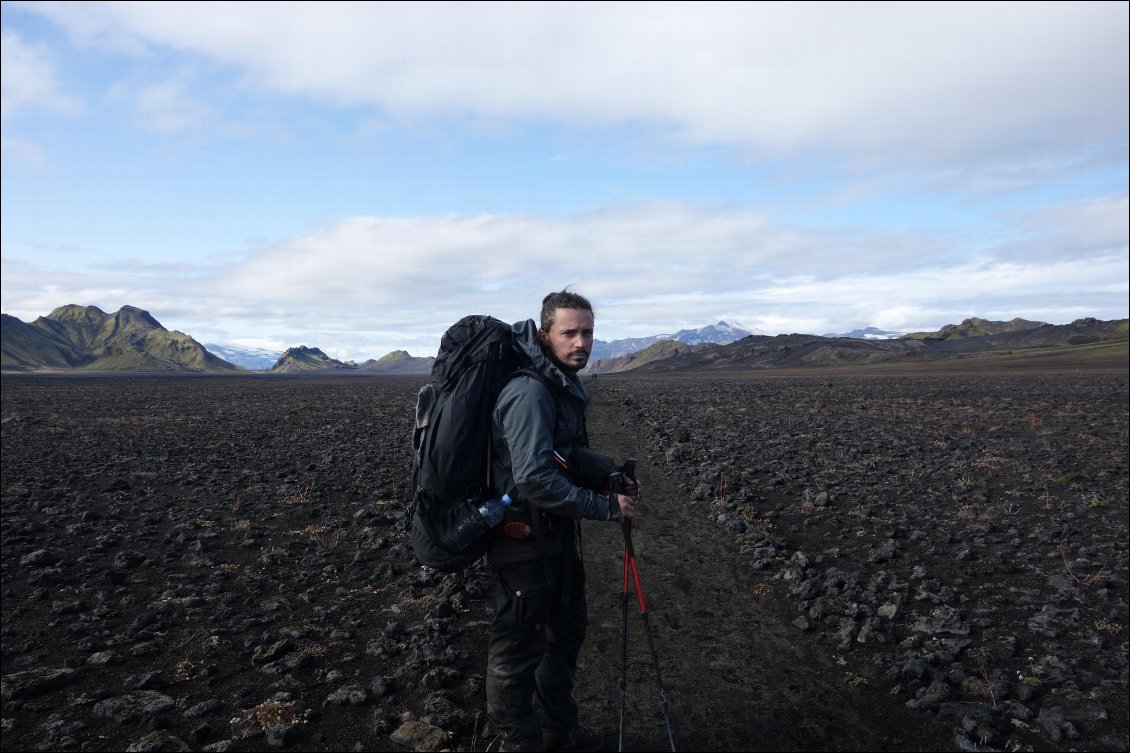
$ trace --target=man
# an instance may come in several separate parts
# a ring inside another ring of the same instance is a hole
[[[532,359],[538,378],[525,373],[512,379],[501,392],[493,414],[493,472],[497,489],[517,490],[502,529],[487,556],[495,574],[496,612],[491,634],[486,681],[488,716],[503,738],[501,750],[602,750],[603,736],[578,724],[578,709],[572,694],[577,660],[587,627],[583,564],[578,552],[579,519],[630,521],[638,498],[638,484],[629,490],[632,495],[604,493],[578,485],[578,475],[571,451],[587,446],[584,419],[588,396],[577,374],[586,366],[593,345],[594,315],[590,301],[575,293],[565,291],[550,293],[543,299],[540,328],[531,320],[513,325],[515,341]]]

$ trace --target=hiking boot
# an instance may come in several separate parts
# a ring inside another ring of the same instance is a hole
[[[597,731],[578,724],[570,730],[564,731],[543,727],[543,733],[546,751],[577,752],[590,752],[601,751],[605,749],[605,742],[604,735]]]
[[[533,746],[509,739],[503,739],[498,750],[503,753],[533,751],[543,751],[547,749],[541,745]]]

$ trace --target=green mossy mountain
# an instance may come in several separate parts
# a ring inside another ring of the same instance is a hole
[[[272,373],[314,372],[335,371],[353,371],[357,369],[356,365],[331,358],[318,348],[312,348],[305,346],[297,346],[289,349],[282,354],[271,370]]]
[[[396,350],[389,353],[377,360],[378,363],[389,363],[402,361],[411,357],[407,351],[401,350]]]
[[[901,339],[955,340],[973,337],[980,337],[1033,330],[1047,325],[1043,322],[1026,320],[1018,317],[1008,321],[994,321],[986,320],[976,317],[971,317],[958,324],[945,325],[936,332],[921,332],[905,334]]]
[[[221,373],[241,371],[238,367],[214,355],[187,334],[166,329],[146,311],[132,306],[124,306],[114,314],[107,314],[96,306],[63,305],[29,324],[6,314],[2,315],[2,368],[6,371],[79,371]]]
[[[435,359],[434,357],[413,357],[405,350],[395,350],[378,359],[370,359],[360,366],[360,370],[367,373],[408,376],[430,375]]]
[[[621,356],[601,360],[593,362],[593,367],[599,364],[599,368],[591,368],[587,373],[598,371],[602,373],[614,373],[639,369],[649,364],[679,355],[692,353],[704,349],[698,344],[691,346],[677,340],[661,340],[641,350]]]
[[[0,314],[0,342],[2,342],[0,366],[5,370],[66,369],[81,366],[87,359],[74,349],[65,339],[61,339],[53,329],[34,326],[7,314]]]

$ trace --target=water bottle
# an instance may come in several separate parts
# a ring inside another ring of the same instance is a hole
[[[443,537],[440,542],[445,549],[451,552],[460,552],[489,530],[501,523],[506,505],[511,505],[512,499],[507,493],[500,498],[489,499],[480,502],[478,508],[468,511],[467,515]]]

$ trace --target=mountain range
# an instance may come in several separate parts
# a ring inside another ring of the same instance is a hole
[[[249,370],[279,373],[310,372],[356,373],[390,375],[428,375],[434,358],[414,358],[404,351],[395,351],[379,359],[371,359],[360,365],[331,358],[319,349],[299,346],[280,354],[261,349],[247,349],[215,344],[203,345],[184,333],[166,330],[148,311],[128,305],[109,315],[96,306],[63,305],[30,323],[4,313],[0,330],[1,369],[5,372],[107,372],[238,373]]]
[[[187,334],[166,329],[145,310],[125,305],[117,313],[109,314],[93,306],[64,305],[30,323],[2,313],[0,366],[5,370],[21,371],[48,370],[176,372],[198,373],[237,372],[238,367],[214,355]]]
[[[705,371],[894,363],[919,363],[984,354],[1028,354],[1058,347],[1063,357],[1093,358],[1097,351],[1126,363],[1127,320],[1080,319],[1067,325],[1054,325],[1017,318],[1009,321],[991,321],[973,317],[932,332],[900,334],[870,327],[838,335],[764,335],[724,321],[698,329],[683,329],[675,333],[610,341],[596,341],[587,374],[635,371]],[[248,369],[276,373],[320,373],[374,375],[428,376],[435,358],[414,357],[401,349],[361,364],[333,359],[316,347],[298,346],[277,355],[265,350],[243,349],[215,344],[204,346],[184,333],[167,330],[146,311],[129,305],[110,315],[94,306],[64,305],[30,323],[2,314],[2,367],[5,372],[106,372],[241,373]]]
[[[654,372],[684,371],[707,372],[781,368],[840,367],[879,364],[911,365],[983,356],[1031,363],[1034,357],[1042,357],[1048,362],[1082,365],[1100,363],[1126,365],[1128,352],[1128,320],[1101,321],[1093,318],[1080,319],[1064,326],[1015,319],[1008,322],[995,322],[972,317],[957,325],[947,325],[935,332],[915,333],[892,339],[873,339],[795,334],[772,336],[750,336],[728,344],[686,346],[662,342],[625,357],[597,362],[588,367],[591,373]]]
[[[414,357],[402,350],[393,351],[379,359],[370,359],[359,365],[352,361],[341,361],[328,356],[318,348],[301,346],[286,350],[271,367],[271,372],[284,373],[313,372],[327,372],[413,376],[430,374],[435,357]]]
[[[403,375],[428,375],[435,357],[415,357],[402,350],[394,351],[376,360],[369,360],[359,366],[330,358],[320,351],[300,346],[281,354],[271,351],[210,343],[205,346],[212,352],[248,370],[295,372],[324,370],[339,371],[354,367],[361,373],[377,373]],[[691,345],[701,343],[726,344],[750,335],[764,333],[721,321],[715,324],[696,329],[683,329],[675,333],[609,341],[595,340],[591,361],[625,356],[639,351],[659,342],[676,342]]]
[[[664,341],[674,341],[689,345],[703,343],[726,344],[753,334],[765,334],[757,330],[749,330],[737,324],[729,324],[723,320],[717,323],[697,329],[682,329],[673,334],[665,334],[636,338],[629,338],[606,342],[598,339],[594,341],[593,351],[590,355],[590,361],[621,357],[637,352]]]

